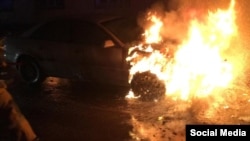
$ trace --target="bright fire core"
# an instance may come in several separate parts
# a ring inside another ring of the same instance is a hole
[[[233,73],[234,65],[228,60],[226,51],[230,48],[230,42],[237,34],[237,27],[235,21],[236,18],[234,9],[235,1],[231,0],[229,7],[225,10],[220,9],[208,12],[202,19],[194,17],[190,18],[188,25],[187,35],[176,45],[171,45],[165,44],[164,40],[161,35],[164,26],[163,18],[152,13],[148,13],[148,21],[152,23],[151,26],[146,29],[144,34],[145,40],[143,44],[132,47],[131,48],[130,52],[135,49],[144,50],[142,51],[150,52],[150,56],[144,56],[134,53],[126,59],[131,63],[132,67],[130,71],[130,81],[136,72],[142,72],[149,71],[152,73],[156,74],[159,79],[164,81],[166,89],[166,95],[176,97],[185,100],[187,100],[192,97],[201,97],[206,96],[212,93],[217,89],[227,87],[232,81],[234,78]],[[162,46],[160,50],[153,49],[152,44],[159,44]],[[142,47],[145,43],[147,46]]]

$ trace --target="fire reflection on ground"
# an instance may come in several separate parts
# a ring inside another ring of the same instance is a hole
[[[70,88],[71,84],[69,80],[68,79],[64,79],[55,77],[48,77],[43,83],[42,88],[43,86],[43,90],[45,93],[49,93],[49,97],[48,98],[58,102],[63,100],[65,97],[64,93],[65,94],[68,88]],[[64,92],[61,92],[62,91]]]
[[[65,86],[63,87],[68,86],[70,85],[70,83],[68,79],[64,79],[55,77],[50,77],[46,78],[46,79],[44,83],[45,86],[50,87],[60,87]]]
[[[193,101],[191,102],[170,99],[166,97],[165,99],[157,102],[143,102],[136,99],[127,99],[129,112],[131,114],[131,118],[130,122],[134,128],[130,133],[132,140],[141,141],[180,141],[185,140],[185,125],[188,124],[249,124],[250,122],[250,91],[249,87],[235,87],[233,88],[229,88],[224,91],[224,97],[220,99],[213,99],[212,95],[206,98],[193,99]]]

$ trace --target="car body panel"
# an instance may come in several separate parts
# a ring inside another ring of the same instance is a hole
[[[66,31],[57,30],[61,33],[53,35],[52,31],[50,35],[48,31],[44,32],[44,36],[34,36],[37,31],[38,30],[47,23],[45,22],[34,27],[30,30],[22,35],[23,36],[17,38],[13,37],[7,37],[5,44],[7,46],[5,52],[5,60],[12,63],[16,63],[18,58],[23,55],[30,56],[38,63],[42,70],[48,76],[52,76],[77,79],[90,80],[107,83],[113,84],[124,85],[128,85],[128,76],[129,68],[126,59],[128,49],[124,47],[124,43],[111,32],[98,22],[94,23],[95,24],[93,29],[97,28],[96,33],[102,32],[105,34],[95,34],[91,35],[92,31],[90,33],[83,35],[73,32],[78,32],[79,28],[73,29],[78,26],[72,22],[69,27],[71,31],[67,31],[66,24],[64,25],[66,28],[61,27],[66,30]],[[115,46],[105,48],[106,40]],[[82,31],[84,32],[88,30],[84,25]],[[100,40],[96,40],[92,38],[98,39],[100,35]],[[59,41],[50,40],[54,38]],[[66,33],[70,34],[64,36]],[[56,27],[51,29],[53,30],[55,29]],[[62,41],[60,35],[62,35]],[[78,37],[80,39],[77,41]],[[48,40],[44,38],[48,38]],[[84,42],[77,42],[82,41]]]

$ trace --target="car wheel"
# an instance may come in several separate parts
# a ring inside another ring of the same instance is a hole
[[[31,85],[36,85],[42,83],[45,78],[38,64],[30,58],[26,57],[22,58],[21,57],[18,61],[18,65],[17,67],[19,72],[21,76],[24,81]]]
[[[131,86],[132,91],[133,91],[135,96],[140,96],[140,99],[144,101],[148,101],[159,100],[165,95],[166,89],[165,91],[165,86],[164,82],[158,79],[156,75],[148,71],[140,73],[139,72],[134,75],[132,79],[130,84]]]

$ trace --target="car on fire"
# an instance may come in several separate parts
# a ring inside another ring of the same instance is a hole
[[[14,65],[23,80],[31,85],[35,85],[39,84],[45,80],[45,78],[51,76],[72,79],[77,79],[98,82],[108,84],[123,85],[127,86],[130,85],[136,96],[141,95],[144,100],[152,100],[152,98],[161,96],[165,92],[165,88],[163,83],[159,81],[155,75],[149,72],[137,73],[129,84],[129,73],[130,65],[127,60],[130,45],[134,42],[140,39],[143,30],[138,26],[136,18],[126,17],[118,17],[114,16],[102,18],[92,16],[85,18],[58,18],[40,23],[30,29],[19,36],[8,36],[4,42],[4,55],[6,63]],[[145,53],[138,50],[139,53],[143,54]],[[137,50],[133,50],[132,53],[137,52]]]

